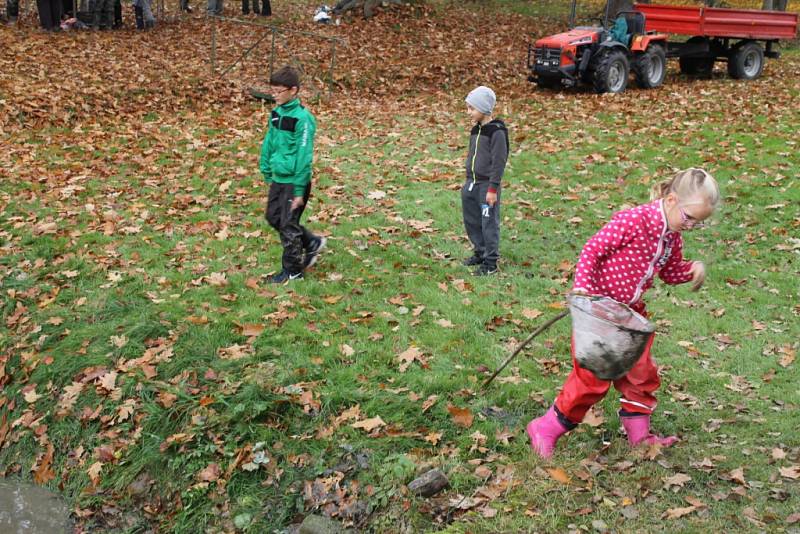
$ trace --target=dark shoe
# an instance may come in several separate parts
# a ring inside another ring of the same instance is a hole
[[[325,237],[320,237],[315,239],[310,243],[309,247],[306,251],[304,263],[304,268],[308,268],[313,266],[317,262],[319,255],[326,246],[327,240]]]
[[[482,263],[478,268],[473,271],[473,276],[488,276],[497,273],[498,269],[496,265]]]
[[[304,277],[302,272],[294,274],[289,273],[288,271],[282,270],[281,272],[273,276],[269,279],[270,283],[279,284],[285,283],[294,280],[298,280]]]
[[[471,266],[480,265],[484,262],[483,261],[479,256],[474,255],[468,258],[467,258],[462,261],[462,265],[467,266]]]

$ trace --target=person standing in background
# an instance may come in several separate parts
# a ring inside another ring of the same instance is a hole
[[[63,12],[63,0],[37,0],[37,4],[40,22],[42,28],[47,31],[60,31],[60,25]]]
[[[257,15],[267,16],[271,16],[271,7],[270,0],[262,0],[261,5],[262,9],[259,12],[259,0],[253,0],[253,13]],[[246,15],[250,13],[250,4],[249,0],[242,0],[242,13]]]
[[[18,18],[19,10],[19,0],[6,0],[6,14],[7,20],[5,21],[9,24],[12,24],[16,22]]]
[[[223,0],[208,0],[207,7],[207,13],[210,15],[222,16],[224,8]]]

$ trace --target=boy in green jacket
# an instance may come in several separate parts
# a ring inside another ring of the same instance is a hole
[[[313,141],[316,128],[316,119],[301,103],[298,97],[299,87],[299,73],[288,65],[275,72],[270,79],[273,95],[278,105],[271,113],[270,127],[263,141],[259,166],[265,181],[270,184],[265,217],[268,222],[279,234],[283,248],[282,270],[271,278],[271,282],[280,283],[303,278],[303,271],[315,264],[327,241],[324,237],[316,236],[300,224],[300,219],[310,196],[313,154]]]

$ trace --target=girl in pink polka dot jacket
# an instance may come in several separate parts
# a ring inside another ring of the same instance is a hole
[[[656,188],[652,202],[616,213],[611,220],[585,244],[577,264],[573,292],[608,297],[629,305],[640,314],[647,315],[642,296],[652,285],[654,276],[658,275],[667,284],[693,283],[692,290],[699,289],[705,278],[705,268],[702,262],[684,260],[682,252],[682,231],[699,227],[716,209],[720,201],[719,187],[713,177],[704,170],[693,168],[680,172]],[[573,368],[553,406],[543,416],[533,420],[526,426],[533,451],[545,459],[550,457],[560,436],[577,426],[590,408],[604,397],[612,382],[601,380],[589,371],[578,366],[573,355]],[[620,418],[631,445],[657,443],[667,447],[679,438],[654,436],[650,431],[650,417],[656,405],[655,392],[660,384],[656,366],[650,355],[651,337],[642,356],[627,375],[612,383],[621,394]]]

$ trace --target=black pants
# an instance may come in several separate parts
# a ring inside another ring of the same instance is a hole
[[[292,211],[291,206],[294,196],[294,184],[270,183],[265,217],[267,221],[279,234],[283,249],[282,262],[283,269],[293,275],[303,271],[304,252],[309,246],[316,236],[299,223],[310,195],[311,185],[306,186],[303,206]]]
[[[115,0],[114,5],[114,19],[113,28],[116,29],[121,28],[123,23],[122,18],[122,5],[121,0]]]
[[[63,4],[62,0],[37,0],[39,16],[42,28],[46,30],[51,30],[60,27]]]
[[[497,186],[497,203],[491,208],[486,203],[486,197],[490,184],[486,181],[473,182],[469,179],[462,188],[462,209],[465,228],[474,249],[474,255],[483,260],[484,264],[492,267],[496,266],[499,256],[500,222],[500,207],[501,187]]]
[[[271,16],[271,7],[270,0],[262,0],[261,4],[262,8],[259,13],[259,0],[252,0],[253,6],[253,10],[254,14],[260,14],[264,16]],[[249,14],[250,10],[250,4],[249,0],[242,0],[242,10],[243,14]]]
[[[6,14],[9,20],[15,20],[18,18],[19,10],[19,0],[6,0]]]

